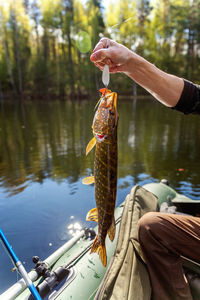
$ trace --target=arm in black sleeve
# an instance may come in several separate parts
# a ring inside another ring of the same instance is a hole
[[[171,108],[177,110],[184,113],[185,114],[189,114],[191,113],[196,114],[200,114],[200,86],[197,85],[184,79],[184,87],[180,98],[178,102],[175,107]]]

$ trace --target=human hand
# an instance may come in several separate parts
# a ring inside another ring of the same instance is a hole
[[[108,64],[110,73],[123,72],[125,73],[129,71],[129,61],[131,57],[134,53],[126,47],[114,41],[107,38],[102,38],[97,44],[93,51],[93,52],[90,58],[93,63],[101,70],[103,70],[105,64]]]

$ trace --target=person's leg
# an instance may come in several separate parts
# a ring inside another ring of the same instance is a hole
[[[146,213],[139,221],[138,226],[138,237],[142,250],[144,254],[151,281],[154,300],[188,300],[192,299],[189,286],[183,272],[180,256],[181,255],[185,256],[197,261],[200,261],[200,218],[192,217],[181,215],[170,214],[154,212]]]

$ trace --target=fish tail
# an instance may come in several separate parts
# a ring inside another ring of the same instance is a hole
[[[99,256],[104,267],[106,267],[107,263],[107,256],[106,252],[105,243],[104,245],[99,242],[98,237],[97,235],[92,245],[91,249],[91,253],[97,252],[97,253]]]

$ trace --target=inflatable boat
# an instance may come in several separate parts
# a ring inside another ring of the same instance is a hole
[[[34,284],[42,299],[77,300],[90,300],[94,299],[98,289],[103,279],[116,247],[118,232],[125,201],[115,209],[116,230],[117,233],[113,242],[106,238],[107,260],[107,266],[105,269],[97,254],[90,254],[90,249],[94,238],[97,232],[97,227],[91,229],[85,228],[77,235],[67,242],[50,256],[43,260],[36,256],[32,258],[35,266],[29,273],[29,277]],[[159,209],[166,210],[173,213],[177,213],[195,215],[200,213],[200,200],[193,200],[185,196],[178,193],[168,185],[167,180],[163,180],[159,183],[149,183],[142,187],[157,196]],[[200,264],[183,257],[183,264],[193,295],[194,299],[200,299]],[[0,296],[0,300],[8,300],[15,299],[17,300],[34,299],[26,285],[25,281],[21,279],[7,290]]]

